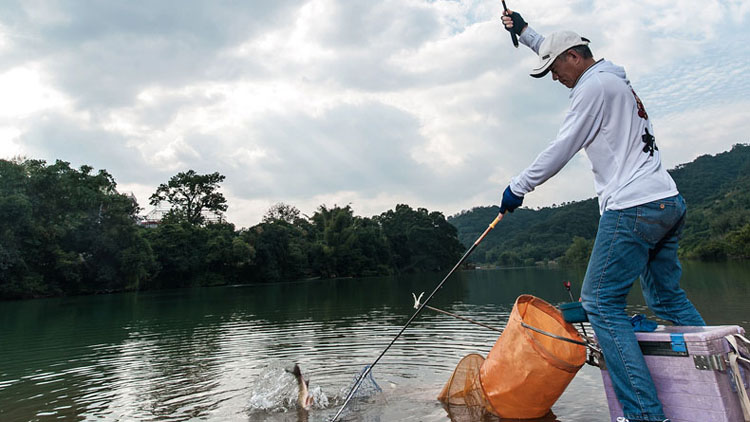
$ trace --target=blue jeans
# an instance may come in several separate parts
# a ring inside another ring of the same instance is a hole
[[[627,209],[606,211],[601,216],[596,238],[582,288],[582,301],[603,352],[616,394],[623,408],[625,417],[632,421],[663,421],[665,417],[652,380],[625,309],[627,296],[636,278],[640,275],[643,294],[647,304],[657,316],[678,325],[705,325],[704,321],[679,285],[682,270],[677,256],[678,242],[685,221],[686,207],[681,194]]]

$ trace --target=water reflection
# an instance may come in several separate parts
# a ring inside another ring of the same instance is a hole
[[[311,421],[323,421],[334,415],[355,375],[381,352],[413,312],[411,293],[430,292],[444,274],[423,274],[393,278],[336,280],[85,297],[1,303],[0,312],[0,421],[39,421],[57,419],[148,420],[297,420],[294,385],[274,392],[278,405],[264,408],[252,405],[252,395],[270,387],[262,376],[298,361],[311,379],[311,387],[327,398],[329,404],[312,409],[306,418]],[[414,420],[427,421],[466,420],[465,410],[445,408],[435,399],[460,359],[471,352],[486,355],[498,336],[495,332],[425,310],[372,372],[383,392],[358,402],[348,412],[345,420]],[[528,269],[458,272],[437,294],[431,305],[503,329],[515,298],[522,293],[534,294],[554,304],[570,300],[561,282],[572,281],[574,294],[579,291],[584,269]],[[750,329],[750,264],[684,264],[683,287],[710,324],[735,323]],[[608,412],[598,369],[584,366],[553,409],[555,414],[549,421],[607,420]],[[643,312],[645,305],[636,288],[629,299],[631,312]]]

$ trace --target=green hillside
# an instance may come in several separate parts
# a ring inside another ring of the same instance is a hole
[[[716,260],[731,258],[750,259],[750,144],[737,144],[729,151],[714,155],[705,155],[669,171],[688,204],[688,217],[681,246],[681,256],[691,259]],[[477,249],[471,257],[472,262],[505,266],[529,264],[540,261],[561,260],[565,262],[585,262],[596,232],[599,216],[597,200],[591,199],[535,210],[525,208],[519,209],[502,221]],[[497,206],[477,207],[450,217],[448,221],[457,228],[460,241],[467,247],[483,232],[500,210]]]

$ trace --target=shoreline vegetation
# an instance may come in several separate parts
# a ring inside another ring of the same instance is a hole
[[[176,174],[150,197],[150,205],[169,204],[168,211],[157,220],[144,221],[134,197],[119,193],[113,175],[86,165],[76,169],[60,159],[53,164],[31,159],[0,160],[0,300],[200,286],[250,284],[321,278],[365,277],[450,269],[498,212],[497,206],[477,207],[447,218],[441,212],[401,205],[373,217],[356,216],[351,206],[320,206],[311,217],[303,215],[294,206],[280,203],[271,207],[258,225],[238,229],[222,217],[229,204],[218,189],[225,177],[218,173],[198,174],[191,170]],[[680,250],[682,259],[709,260],[750,259],[750,144],[737,144],[729,151],[712,156],[707,154],[670,171],[688,204],[688,215]],[[536,209],[521,208],[495,228],[470,257],[468,267],[507,267],[545,264],[580,265],[587,262],[599,217],[596,198]]]
[[[714,155],[703,155],[689,163],[680,165],[669,171],[688,205],[687,218],[680,244],[679,257],[688,260],[713,261],[750,259],[750,144],[736,144],[728,151]],[[599,219],[598,203],[595,197],[585,200],[561,204],[535,210],[524,208],[515,211],[511,218],[507,218],[495,229],[495,233],[478,246],[473,256],[475,262],[490,263],[505,267],[553,262],[563,265],[585,265],[588,261]],[[474,208],[449,217],[448,221],[457,227],[462,244],[469,244],[486,228],[486,221],[491,221],[500,209],[496,206]]]

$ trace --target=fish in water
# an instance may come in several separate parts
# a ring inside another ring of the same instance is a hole
[[[295,376],[298,386],[298,395],[297,404],[301,409],[308,410],[312,407],[313,403],[313,397],[309,393],[309,380],[305,380],[301,372],[299,365],[296,363],[294,367],[291,371],[287,369],[287,373],[288,372]]]

